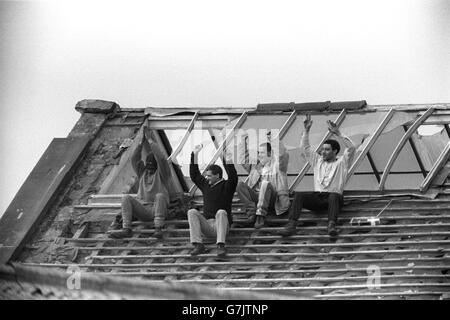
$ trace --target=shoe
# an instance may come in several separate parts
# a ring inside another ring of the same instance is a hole
[[[155,230],[153,236],[158,239],[161,239],[163,236],[163,232],[161,227],[155,227]]]
[[[112,238],[116,239],[129,238],[132,236],[132,230],[129,228],[125,228],[118,231],[116,231],[109,234],[109,237]]]
[[[335,226],[335,222],[330,222],[328,226],[328,233],[331,238],[336,238],[338,235],[338,233]]]
[[[287,237],[288,236],[294,235],[296,232],[297,221],[295,220],[289,220],[289,221],[283,229],[283,230],[280,231],[280,235]]]
[[[246,218],[245,224],[250,226],[254,225],[254,224],[256,220],[256,215],[254,214],[250,214],[247,219]]]
[[[224,244],[223,243],[219,243],[217,247],[217,257],[222,258],[224,258],[225,257],[227,252]]]
[[[201,243],[194,243],[194,249],[190,252],[191,256],[195,256],[205,252],[205,248],[203,244]]]
[[[263,216],[257,216],[256,221],[254,227],[255,229],[259,229],[263,227],[265,222],[265,217]]]
[[[122,217],[121,215],[117,215],[115,218],[115,219],[112,223],[110,227],[110,230],[120,230],[122,227]]]

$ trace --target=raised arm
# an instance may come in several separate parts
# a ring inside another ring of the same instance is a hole
[[[279,145],[279,170],[282,172],[287,173],[289,160],[289,153],[288,153],[286,148],[282,142],[280,140]]]
[[[251,165],[249,162],[249,151],[247,147],[246,149],[245,143],[246,145],[245,140],[248,136],[245,132],[245,134],[239,134],[237,138],[238,138],[238,163],[242,165],[245,170],[249,173],[251,169]]]
[[[151,135],[148,130],[146,132],[144,129],[145,137],[144,148],[148,148],[150,152],[152,152],[158,165],[164,178],[167,179],[171,178],[171,173],[169,164],[167,160],[157,143],[152,139]]]
[[[190,173],[190,177],[191,179],[200,190],[203,190],[204,186],[208,185],[206,178],[200,173],[198,165],[198,154],[202,148],[202,146],[201,145],[197,145],[194,150],[191,154]]]
[[[224,157],[222,161],[223,161],[224,167],[227,173],[228,177],[227,183],[229,187],[230,192],[234,193],[236,189],[236,187],[238,183],[238,175],[234,165],[232,162],[232,154],[230,153],[226,153],[226,157]]]
[[[143,133],[141,137],[138,136],[139,142],[132,155],[131,159],[132,167],[139,178],[142,174],[145,166],[142,160],[142,153],[143,145],[145,138]]]
[[[312,165],[314,164],[315,154],[315,152],[311,150],[311,148],[309,140],[309,134],[312,124],[311,116],[308,113],[304,122],[304,131],[302,137],[300,146],[300,150],[302,155],[305,159],[307,161]]]
[[[348,166],[350,166],[353,160],[354,155],[356,150],[356,148],[352,141],[346,136],[342,134],[337,126],[334,122],[330,121],[328,121],[328,127],[330,132],[334,134],[337,139],[345,146],[345,149],[343,155],[344,159],[347,163]]]

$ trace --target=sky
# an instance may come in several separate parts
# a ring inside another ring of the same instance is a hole
[[[195,1],[67,1],[0,1],[0,216],[3,213],[53,138],[66,137],[81,115],[73,109],[77,101],[88,98],[114,101],[123,107],[173,106],[210,107],[252,107],[265,102],[291,102],[366,100],[370,104],[431,103],[450,103],[450,1],[443,0],[311,1],[242,1]]]

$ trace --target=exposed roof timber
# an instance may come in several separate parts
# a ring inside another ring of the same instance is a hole
[[[385,116],[373,134],[370,138],[367,144],[359,155],[354,161],[348,172],[347,179],[346,181],[348,182],[358,166],[364,158],[364,157],[375,143],[375,142],[381,134],[393,116],[395,112],[394,108],[390,110]]]
[[[332,101],[317,102],[295,103],[296,102],[284,103],[266,103],[258,104],[256,110],[259,111],[290,111],[294,110],[299,111],[321,111],[319,112],[327,111],[347,109],[348,110],[359,110],[365,107],[367,104],[365,100],[360,101],[353,101],[331,102]]]
[[[406,143],[413,134],[425,121],[427,119],[432,115],[435,110],[432,106],[414,122],[405,133],[395,148],[388,161],[384,169],[379,186],[379,190],[384,190],[385,184],[390,171],[395,161]]]
[[[447,162],[450,156],[450,140],[442,152],[439,156],[429,173],[420,186],[420,191],[422,192],[426,192],[430,186],[433,180],[440,170]]]
[[[172,153],[168,158],[167,160],[169,161],[173,161],[173,160],[181,151],[183,147],[191,133],[194,127],[196,121],[199,115],[197,111],[192,118],[181,140],[176,147]]]
[[[307,162],[301,170],[300,172],[294,180],[289,188],[290,191],[293,191],[298,184],[303,178],[306,174],[310,166],[309,162]],[[341,125],[345,118],[346,114],[346,109],[343,109],[335,121],[335,122],[338,127]],[[328,139],[331,135],[331,132],[328,131],[317,146],[314,152],[318,152],[319,149],[322,145],[324,141]]]
[[[429,104],[402,104],[380,105],[369,105],[368,104],[367,109],[386,110],[394,109],[398,111],[425,111],[432,107],[437,110],[449,110],[450,108],[450,103],[431,103]]]
[[[238,114],[242,114],[243,112],[255,110],[255,108],[235,108],[231,107],[208,107],[204,108],[188,107],[147,107],[144,112],[146,115],[155,116],[170,116],[182,113],[192,113],[199,112],[199,114],[228,114],[233,113]]]
[[[205,168],[215,163],[219,157],[223,150],[228,144],[234,135],[234,130],[240,128],[247,118],[247,113],[245,110],[233,126],[220,146],[216,151],[206,167]],[[188,192],[192,195],[194,194],[197,187],[196,188],[195,183]],[[204,174],[204,172],[201,173]]]

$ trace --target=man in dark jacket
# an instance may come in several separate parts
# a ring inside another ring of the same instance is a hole
[[[206,173],[206,178],[200,173],[198,165],[198,155],[202,148],[199,144],[191,154],[190,175],[191,179],[202,192],[204,200],[203,213],[191,208],[188,212],[188,217],[190,232],[190,239],[194,246],[191,255],[195,256],[204,252],[205,250],[203,243],[202,235],[210,237],[216,237],[218,249],[217,256],[222,257],[226,256],[225,242],[229,227],[232,222],[232,216],[231,209],[233,196],[235,192],[238,180],[237,172],[234,166],[231,162],[231,155],[227,155],[226,160],[223,159],[224,166],[228,176],[228,180],[224,180],[222,176],[222,168],[217,165],[212,165],[207,168]]]

